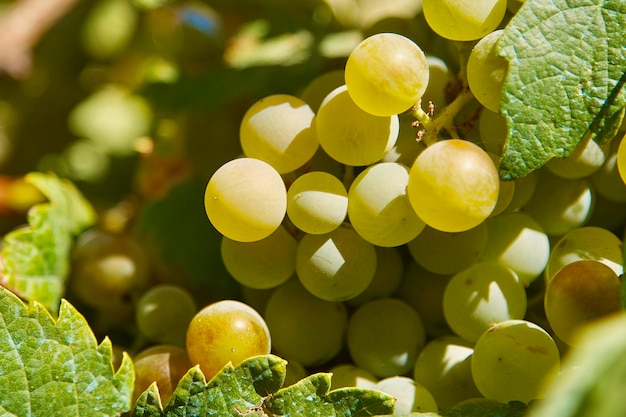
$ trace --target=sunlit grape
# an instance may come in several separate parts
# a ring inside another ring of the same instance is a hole
[[[380,380],[374,388],[394,397],[396,400],[394,411],[394,415],[406,415],[413,412],[425,413],[438,411],[438,406],[433,396],[425,386],[406,376],[391,376]]]
[[[469,41],[482,38],[497,28],[504,16],[507,8],[507,0],[423,0],[423,12],[427,22],[432,29],[441,36],[448,39],[460,41]]]
[[[133,397],[136,399],[154,382],[156,382],[159,392],[162,404],[166,405],[169,401],[180,380],[193,365],[189,359],[185,350],[180,347],[160,344],[145,349],[138,353],[133,359],[135,374],[135,381]]]
[[[467,82],[472,92],[478,101],[485,107],[493,112],[499,112],[500,106],[502,91],[508,67],[508,61],[497,55],[496,45],[504,30],[497,30],[488,34],[478,41],[471,51],[467,64]]]

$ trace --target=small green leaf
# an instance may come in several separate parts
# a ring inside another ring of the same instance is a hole
[[[509,61],[509,71],[503,90],[501,112],[507,120],[509,134],[500,165],[500,174],[503,179],[514,179],[522,177],[541,166],[553,157],[566,157],[588,133],[597,143],[604,143],[614,136],[623,118],[626,99],[622,78],[626,69],[626,2],[619,0],[527,0],[507,26],[498,44],[498,53]]]
[[[136,402],[131,415],[133,417],[163,417],[163,409],[160,396],[156,382],[153,382],[144,393],[140,395]]]
[[[0,409],[9,415],[59,417],[84,415],[95,416],[106,416],[117,415],[130,409],[134,380],[133,364],[125,353],[118,372],[114,371],[112,363],[112,346],[107,338],[98,346],[95,337],[83,316],[63,299],[57,320],[37,302],[27,305],[5,288],[0,287]]]
[[[327,400],[331,402],[334,406],[336,415],[348,417],[363,417],[383,414],[391,412],[394,408],[395,404],[395,400],[391,397],[375,390],[358,388],[343,388],[330,391],[327,396]]]

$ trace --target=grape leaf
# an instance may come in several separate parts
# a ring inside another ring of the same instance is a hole
[[[500,112],[507,120],[508,136],[500,166],[500,174],[503,179],[514,179],[522,177],[554,157],[562,158],[567,156],[585,136],[589,135],[599,143],[604,143],[613,137],[621,123],[626,103],[626,93],[623,88],[626,68],[626,3],[622,0],[527,0],[505,28],[498,44],[498,53],[509,61],[509,68],[503,91]]]
[[[85,415],[94,416],[106,416],[117,415],[130,409],[134,380],[133,363],[125,353],[119,369],[116,373],[111,362],[112,344],[106,337],[99,346],[84,317],[66,301],[62,300],[57,320],[37,301],[28,306],[7,289],[0,287],[0,415],[62,417]]]
[[[28,301],[38,301],[54,314],[58,311],[60,299],[63,295],[66,281],[69,271],[69,260],[72,238],[88,226],[94,223],[96,216],[93,208],[71,182],[60,178],[53,174],[47,174],[32,172],[24,178],[38,188],[50,201],[33,206],[28,214],[28,226],[11,231],[4,238],[4,246],[0,254],[2,261],[0,268],[3,284]]]

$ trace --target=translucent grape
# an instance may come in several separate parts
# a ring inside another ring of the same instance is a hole
[[[189,292],[180,286],[168,284],[159,284],[146,291],[138,300],[135,307],[135,320],[139,331],[149,339],[155,342],[180,346],[185,346],[186,328],[197,311],[197,304]]]
[[[373,374],[368,371],[353,364],[341,364],[333,367],[328,371],[334,375],[332,375],[331,384],[331,389],[351,387],[366,388],[375,389],[378,379]]]
[[[546,289],[544,304],[546,316],[555,335],[564,342],[570,345],[574,344],[579,329],[584,325],[621,310],[620,295],[620,280],[615,272],[605,264],[592,260],[584,260],[571,263],[560,269],[549,282]]]
[[[427,225],[439,230],[449,232],[458,232],[468,230],[478,225],[488,217],[496,205],[499,189],[499,178],[497,170],[489,155],[475,144],[459,139],[441,140],[430,146],[418,156],[410,171],[408,193],[411,203],[417,214]]]
[[[256,102],[246,111],[240,125],[240,140],[243,151],[247,157],[262,160],[270,164],[281,174],[288,173],[302,166],[313,157],[319,145],[316,137],[311,128],[314,114],[311,108],[302,100],[293,96],[282,94],[276,94],[264,98]]]
[[[435,109],[439,108],[443,109],[447,103],[446,95],[446,91],[455,81],[455,77],[453,73],[448,67],[447,63],[439,57],[428,55],[426,57],[429,68],[429,76],[428,85],[422,97],[421,103],[423,108],[431,102],[435,105]]]
[[[471,91],[477,100],[485,107],[493,112],[499,112],[502,91],[508,68],[508,61],[497,55],[497,43],[503,33],[502,29],[492,32],[480,39],[473,48],[469,56],[467,64],[467,81]]]
[[[507,212],[518,211],[528,203],[535,191],[539,176],[537,171],[533,171],[525,176],[514,181],[515,183],[515,188],[513,196],[509,204],[505,210]]]
[[[235,300],[222,300],[213,303],[201,309],[192,319],[187,329],[186,340],[186,349],[192,364],[198,364],[208,381],[231,361],[234,367],[244,360],[253,356],[269,354],[271,349],[271,340],[268,327],[262,316],[250,306]]]
[[[411,370],[419,352],[425,344],[425,334],[423,324],[421,319],[414,309],[404,302],[397,299],[387,298],[372,301],[358,308],[351,317],[348,324],[347,337],[347,344],[350,355],[355,364],[380,378],[405,374]]]
[[[349,95],[359,107],[368,113],[379,116],[389,116],[402,113],[418,103],[425,91],[428,83],[429,73],[428,63],[424,53],[419,46],[409,39],[401,35],[392,33],[378,33],[365,39],[351,52],[346,63],[345,72],[345,79]]]
[[[331,174],[321,171],[312,171],[304,174],[296,179],[289,188],[287,194],[287,215],[295,226],[306,233],[315,234],[329,233],[341,225],[346,218],[348,206],[348,194],[344,185],[338,178]]]
[[[322,235],[305,235],[301,240],[297,248],[296,267],[297,274],[304,287],[316,296],[322,299],[332,301],[344,301],[357,296],[365,290],[373,280],[377,263],[376,252],[373,245],[362,238],[348,225],[343,225],[330,233]]]
[[[344,164],[354,166],[362,166],[369,165],[378,161],[393,147],[397,139],[399,131],[399,121],[396,115],[383,117],[370,114],[358,107],[351,98],[345,84],[332,91],[323,101],[316,116],[316,131],[319,142],[324,151],[334,159]]]
[[[388,162],[369,166],[356,177],[351,186],[348,193],[348,216],[352,225],[357,233],[367,241],[375,245],[387,247],[394,247],[402,245],[414,239],[423,229],[426,224],[416,215],[406,194],[407,185],[409,180],[409,169],[400,163]]]
[[[499,322],[512,319],[520,319],[525,316],[527,305],[526,292],[515,274],[508,268],[500,264],[487,262],[480,262],[471,266],[451,279],[445,291],[443,301],[443,308],[446,319],[451,329],[462,338],[474,343],[481,335],[493,325]]]
[[[346,305],[357,306],[378,298],[383,298],[390,297],[397,289],[404,275],[404,259],[399,249],[386,247],[375,246],[377,262],[375,274],[369,286],[361,293],[355,297],[346,301]]]
[[[626,184],[626,140],[624,139],[626,136],[619,139],[619,143],[617,153],[617,160],[616,164],[622,181]],[[613,139],[616,140],[618,139]]]
[[[618,152],[620,141],[615,140],[610,142],[611,146],[603,165],[589,177],[595,191],[600,195],[608,200],[622,203],[626,202],[626,184],[623,180],[619,171],[618,164]]]
[[[406,376],[392,376],[380,380],[374,388],[392,396],[396,399],[394,410],[394,415],[406,415],[413,412],[425,413],[436,412],[438,408],[436,401],[428,389],[421,384]]]
[[[438,34],[447,39],[459,41],[468,41],[480,39],[496,29],[504,17],[507,7],[507,0],[423,0],[423,13],[429,26]]]
[[[278,228],[285,216],[287,203],[287,194],[285,186],[281,177],[272,166],[260,160],[252,158],[239,158],[228,162],[220,167],[212,176],[207,185],[205,195],[205,208],[210,221],[219,232],[230,239],[243,242],[257,241],[270,235]]]
[[[484,397],[502,402],[517,401],[527,402],[543,397],[542,388],[544,381],[557,372],[560,364],[559,351],[553,339],[545,330],[533,323],[523,320],[510,320],[495,325],[485,332],[476,343],[471,365],[473,378],[477,387]]]
[[[273,347],[276,353],[290,360],[294,360],[306,367],[324,364],[336,356],[342,348],[348,321],[347,311],[344,305],[339,302],[326,301],[316,297],[307,291],[296,278],[275,289],[268,302],[265,311],[264,316],[271,333]]]
[[[189,359],[187,353],[183,348],[176,346],[159,344],[145,349],[138,353],[133,359],[135,374],[135,383],[133,396],[135,400],[154,382],[156,382],[163,406],[167,404],[173,392],[176,388],[180,380],[193,365]]]
[[[338,69],[325,72],[315,78],[310,82],[306,86],[300,94],[300,98],[308,104],[314,112],[317,112],[322,102],[327,95],[336,88],[345,84],[344,73],[343,69]]]
[[[546,168],[556,175],[563,178],[572,179],[583,178],[589,176],[601,168],[605,160],[609,150],[609,145],[599,145],[596,141],[592,139],[592,135],[587,135],[582,140],[567,157],[561,159],[557,158],[553,158],[546,163]]]
[[[295,265],[297,241],[284,227],[280,226],[276,231],[266,238],[253,242],[238,242],[226,237],[222,237],[221,252],[222,260],[229,274],[240,283],[249,287],[259,289],[273,288],[287,281],[295,272]]]

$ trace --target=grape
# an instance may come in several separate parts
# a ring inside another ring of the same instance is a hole
[[[367,113],[357,106],[351,98],[345,85],[337,88],[328,94],[320,106],[315,121],[315,128],[320,145],[328,155],[337,161],[349,166],[362,166],[374,163],[381,159],[394,145],[397,139],[399,131],[399,121],[397,116],[380,117]]]
[[[544,304],[546,316],[551,327],[557,337],[569,345],[573,344],[578,329],[584,325],[621,310],[620,297],[620,280],[614,270],[605,264],[594,260],[581,260],[569,264],[560,269],[549,282],[546,289]]]
[[[136,355],[133,360],[135,373],[135,381],[133,397],[135,401],[153,382],[156,382],[163,405],[167,404],[173,392],[176,388],[180,380],[188,371],[193,366],[185,350],[180,347],[160,344],[145,349]]]
[[[275,169],[265,162],[252,158],[240,158],[228,162],[220,167],[212,176],[207,185],[205,195],[205,208],[210,221],[219,232],[230,239],[243,242],[257,241],[270,235],[278,228],[286,214],[287,199],[285,186],[281,177]]]
[[[223,236],[221,246],[221,255],[225,266],[230,275],[238,282],[249,287],[259,289],[273,288],[287,281],[295,272],[295,265],[297,242],[295,238],[287,232],[284,227],[280,226],[271,235],[258,241],[252,242],[238,242]]]
[[[417,214],[425,223],[433,228],[447,232],[459,232],[471,229],[486,219],[493,210],[497,202],[499,187],[499,177],[496,167],[488,154],[475,144],[459,139],[441,140],[430,146],[418,156],[410,171],[408,193],[411,203]]]
[[[623,138],[626,138],[626,135],[620,139],[617,150],[617,156],[616,163],[621,179],[626,185],[626,140]],[[618,139],[612,139],[615,141]]]
[[[352,99],[360,108],[369,113],[378,116],[390,116],[404,112],[417,104],[425,91],[429,80],[429,68],[424,52],[411,40],[401,35],[392,33],[378,33],[363,40],[349,55],[345,68],[345,79],[348,91]]]
[[[396,399],[394,410],[394,415],[406,415],[413,412],[425,413],[438,411],[438,406],[430,391],[421,384],[406,376],[391,376],[381,380],[376,384],[375,389],[392,396]]]
[[[471,365],[473,378],[477,387],[484,397],[502,402],[517,401],[528,402],[542,397],[541,389],[543,382],[558,371],[560,361],[558,349],[553,339],[545,330],[533,323],[523,320],[510,320],[496,324],[483,334],[475,345]]]
[[[295,226],[306,233],[315,234],[329,233],[338,227],[346,218],[348,206],[348,194],[342,182],[333,175],[322,171],[307,172],[296,179],[289,188],[287,194],[287,215]]]
[[[196,302],[186,289],[180,286],[168,284],[159,284],[146,291],[138,300],[135,307],[135,320],[139,331],[149,339],[154,342],[179,346],[185,346],[186,328],[197,311]]]
[[[300,95],[300,98],[307,103],[314,112],[317,112],[322,102],[327,95],[336,88],[345,84],[344,76],[344,72],[341,68],[336,70],[332,70],[321,74],[308,83]]]
[[[471,342],[478,340],[481,335],[493,325],[499,322],[511,319],[520,319],[525,316],[527,304],[526,292],[513,271],[500,264],[488,262],[480,262],[471,266],[451,279],[444,293],[443,306],[445,317],[451,329],[462,338]]]
[[[591,134],[585,136],[582,140],[567,157],[561,159],[557,158],[553,158],[546,163],[546,168],[554,174],[562,178],[571,179],[583,178],[589,176],[601,168],[605,160],[609,150],[609,145],[600,145],[593,139]]]
[[[518,211],[528,203],[535,191],[539,176],[537,171],[533,171],[525,176],[514,181],[515,183],[515,187],[514,194],[509,204],[505,210],[507,212]]]
[[[508,61],[497,55],[497,43],[503,33],[502,29],[491,32],[478,41],[471,51],[467,64],[467,82],[475,98],[484,106],[493,112],[499,112],[503,86],[505,81],[508,68]]]
[[[347,344],[350,355],[356,365],[381,378],[405,374],[411,370],[415,362],[417,355],[425,343],[425,334],[422,321],[416,311],[406,303],[397,299],[387,298],[372,301],[359,307],[349,319],[347,334]]]
[[[590,216],[593,206],[593,193],[588,179],[577,179],[569,180],[558,177],[545,170],[540,170],[536,189],[528,203],[522,209],[532,216],[541,226],[548,235],[560,236],[584,224]]]
[[[422,106],[427,106],[431,102],[436,106],[435,109],[442,108],[447,104],[446,91],[455,81],[455,77],[444,60],[435,56],[427,55],[426,58],[429,68],[429,78],[428,85],[421,100]]]
[[[368,371],[353,364],[341,364],[333,367],[328,371],[332,373],[331,386],[331,390],[340,388],[355,387],[360,388],[375,389],[378,380],[373,374]]]
[[[486,151],[496,155],[501,156],[503,152],[503,148],[507,138],[508,132],[506,121],[506,119],[497,112],[494,112],[486,108],[483,108],[480,114],[479,121],[479,132],[481,139],[481,144]]]
[[[496,204],[493,210],[488,217],[493,217],[507,210],[507,209],[512,201],[515,194],[516,181],[500,181],[498,197]]]
[[[444,38],[459,41],[468,41],[480,39],[496,29],[504,17],[507,7],[507,0],[423,0],[423,13],[429,26],[438,34]]]
[[[291,172],[303,165],[312,158],[318,148],[319,144],[311,128],[314,114],[309,105],[299,98],[283,94],[277,94],[263,98],[252,105],[245,114],[240,126],[240,140],[244,154],[248,157],[262,160],[270,164],[281,174]]]
[[[481,257],[483,261],[496,262],[508,267],[515,272],[519,280],[524,286],[528,286],[531,282],[541,275],[547,265],[550,254],[550,240],[537,221],[524,212],[507,212],[489,219],[485,222],[488,230],[488,240]]]
[[[616,140],[610,142],[611,145],[610,150],[603,165],[595,172],[590,177],[591,182],[595,191],[600,195],[608,200],[622,203],[626,202],[626,184],[623,180],[619,171],[618,164],[618,152],[620,141]]]
[[[416,140],[416,136],[417,130],[411,125],[416,119],[412,116],[404,114],[399,116],[399,135],[395,144],[383,157],[381,162],[397,162],[409,167],[412,165],[416,158],[426,147],[424,143]]]
[[[453,233],[441,231],[427,227],[414,239],[407,245],[413,259],[424,268],[436,274],[454,274],[462,271],[478,260],[486,246],[488,237],[486,224],[484,222],[466,231]]]
[[[296,259],[296,270],[298,277],[306,289],[319,298],[331,301],[345,301],[362,293],[371,283],[375,274],[377,261],[374,246],[362,238],[348,225],[343,225],[330,233],[322,235],[305,235],[298,244]]]
[[[353,227],[357,233],[367,241],[375,245],[387,247],[395,247],[405,244],[417,236],[423,229],[425,225],[416,215],[406,194],[406,190],[409,179],[409,169],[402,164],[391,162],[370,165],[356,177],[351,186],[348,193],[348,216]]]
[[[203,373],[208,380],[217,374],[224,366],[230,362],[235,366],[252,356],[269,354],[271,349],[271,341],[269,329],[261,315],[251,307],[241,302],[234,300],[221,300],[208,305],[199,311],[193,318],[188,327],[186,337],[186,349],[191,362],[199,365]]]
[[[574,262],[582,260],[594,260],[605,264],[618,275],[623,274],[623,261],[622,254],[623,242],[610,231],[602,228],[588,226],[575,229],[565,235],[557,242],[552,251],[547,265],[545,271],[546,282],[549,283],[556,274],[564,267]]]
[[[293,360],[288,360],[286,367],[286,372],[285,379],[283,384],[283,388],[290,386],[304,378],[308,376],[308,373],[304,367],[299,363]]]
[[[404,275],[404,263],[402,255],[398,248],[394,248],[375,246],[377,263],[375,273],[372,281],[365,290],[357,296],[346,301],[346,304],[353,306],[358,306],[375,299],[390,297],[397,289]]]
[[[481,396],[473,381],[471,370],[471,361],[474,345],[456,336],[444,336],[432,340],[426,344],[420,353],[415,364],[413,375],[415,380],[429,390],[440,408],[445,410],[451,408],[462,401]]]
[[[271,333],[273,347],[276,353],[290,360],[294,360],[306,367],[324,364],[336,356],[341,351],[348,320],[347,310],[342,303],[322,300],[309,293],[296,278],[275,289],[268,302],[265,311],[264,316]]]

